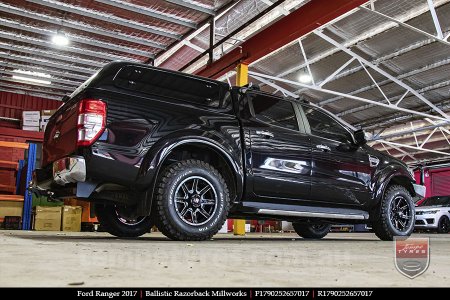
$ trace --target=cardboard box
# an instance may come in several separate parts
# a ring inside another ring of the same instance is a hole
[[[82,207],[80,206],[65,206],[63,207],[62,218],[62,231],[66,231],[79,232],[81,231],[81,225]]]
[[[42,116],[40,122],[40,130],[44,132],[50,118],[50,116]]]
[[[40,131],[40,127],[38,126],[22,126],[22,130],[32,131],[36,131],[38,132]]]
[[[44,117],[42,116],[47,116],[49,117],[53,115],[56,111],[57,110],[41,110],[41,116]]]
[[[61,207],[49,207],[37,206],[34,210],[33,225],[33,229],[37,231],[60,231],[61,225]]]
[[[38,119],[23,119],[22,121],[22,125],[25,126],[39,126],[40,122],[40,120]]]
[[[40,111],[23,111],[22,114],[22,119],[25,120],[39,120],[40,118]]]
[[[23,202],[21,201],[13,201],[1,200],[0,203],[0,218],[5,218],[5,216],[17,216],[22,217],[23,206]]]

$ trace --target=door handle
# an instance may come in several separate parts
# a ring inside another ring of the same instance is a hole
[[[273,138],[274,136],[274,134],[268,131],[264,130],[257,130],[256,133],[258,135],[263,136],[267,138]]]
[[[327,152],[331,151],[331,148],[329,146],[323,145],[319,144],[321,145],[316,145],[316,148],[321,150],[322,151]]]

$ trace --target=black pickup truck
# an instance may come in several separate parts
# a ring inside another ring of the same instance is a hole
[[[420,189],[403,163],[367,146],[364,132],[360,130],[354,132],[326,111],[306,102],[291,98],[280,98],[251,87],[231,87],[226,83],[143,65],[124,62],[115,62],[107,65],[67,97],[64,104],[51,118],[46,128],[43,149],[42,169],[36,170],[32,190],[57,198],[74,197],[95,203],[95,212],[100,222],[111,234],[122,237],[136,237],[148,232],[153,224],[164,234],[173,240],[205,240],[217,233],[227,218],[270,219],[291,221],[296,232],[304,238],[321,238],[328,234],[331,224],[368,223],[381,240],[392,240],[394,236],[409,236],[413,230],[415,214],[412,198]]]

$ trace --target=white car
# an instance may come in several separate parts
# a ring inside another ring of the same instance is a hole
[[[415,229],[435,230],[439,233],[448,233],[450,230],[450,196],[433,196],[435,197],[430,197],[423,200],[416,209],[416,214]]]

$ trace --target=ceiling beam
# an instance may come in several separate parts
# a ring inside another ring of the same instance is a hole
[[[192,1],[188,2],[183,0],[166,0],[166,1],[176,5],[180,6],[194,10],[213,16],[215,15],[215,11],[207,8],[206,7],[194,4]]]
[[[60,49],[62,51],[74,53],[81,55],[91,56],[94,57],[99,58],[103,60],[127,60],[136,62],[140,60],[138,60],[123,56],[97,51],[84,49],[72,46],[67,46]],[[6,39],[13,40],[18,42],[27,43],[33,45],[37,45],[51,49],[55,49],[55,46],[49,41],[36,38],[30,36],[20,35],[16,33],[4,31],[0,31],[0,37]]]
[[[372,38],[373,37],[393,29],[397,27],[396,23],[389,22],[385,22],[360,35],[355,37],[350,40],[346,41],[343,45],[348,48],[351,47],[356,46],[361,43]],[[409,11],[405,13],[398,17],[398,20],[402,22],[407,22],[428,12],[428,7],[425,3],[424,5],[422,5],[413,12]],[[313,64],[329,57],[341,51],[337,48],[332,48],[332,49],[325,51],[318,55],[309,59],[309,63]],[[301,64],[292,68],[281,73],[276,75],[278,77],[284,77],[296,72],[306,67],[306,64]],[[267,56],[263,59],[270,59],[271,56],[276,54],[280,49]],[[380,61],[376,60],[372,62],[377,65]],[[443,4],[445,0],[439,0],[439,4]],[[358,68],[362,68],[359,65]]]
[[[338,17],[367,2],[366,0],[336,0],[332,1],[324,0],[312,0],[295,11],[279,20],[251,37],[236,48],[232,50],[210,65],[196,72],[197,75],[216,78],[232,69],[240,62],[249,64],[263,57],[277,49],[305,35]]]
[[[27,85],[31,85],[36,86],[53,89],[67,91],[67,92],[71,92],[75,90],[75,88],[71,87],[53,84],[49,85],[40,83],[17,80],[10,77],[6,77],[2,75],[0,75],[0,80],[11,82],[19,83]],[[0,69],[0,74],[2,74],[2,72]]]
[[[27,0],[27,1],[43,6],[67,12],[72,13],[102,21],[118,25],[158,35],[177,40],[181,39],[181,36],[178,34],[172,33],[162,28],[159,28],[123,18],[118,17],[111,14],[106,13],[102,13],[89,9],[52,0]]]
[[[9,60],[13,60],[23,62],[29,64],[33,64],[48,67],[70,71],[73,71],[90,75],[92,75],[98,70],[94,69],[91,69],[74,65],[64,64],[58,62],[46,60],[42,60],[42,59],[30,56],[24,56],[15,54],[8,52],[4,52],[0,51],[0,58]]]
[[[35,48],[27,47],[11,44],[4,43],[0,42],[0,49],[8,50],[18,52],[37,55],[55,60],[59,60],[67,62],[90,66],[102,67],[106,63],[94,61],[77,57],[66,56],[61,54],[47,51],[44,49]],[[1,32],[0,35],[1,37]]]
[[[0,60],[0,65],[1,65],[5,68],[18,69],[37,72],[45,73],[61,77],[66,78],[78,79],[84,81],[88,79],[90,75],[82,75],[76,74],[72,72],[65,72],[38,66],[34,66],[30,64],[24,64],[16,63],[9,61],[4,61]]]
[[[116,51],[133,55],[141,56],[146,57],[154,57],[153,53],[132,48],[109,43],[107,42],[96,40],[92,37],[88,38],[71,34],[65,33],[66,37],[72,42],[75,42],[86,45],[105,49],[109,51],[113,50]],[[15,29],[52,37],[56,34],[56,32],[48,29],[36,27],[26,24],[3,18],[0,17],[0,21],[3,26]]]
[[[159,49],[165,50],[166,48],[164,45],[150,41],[137,36],[128,35],[117,31],[112,31],[101,28],[91,26],[91,25],[66,19],[61,19],[47,15],[38,13],[6,4],[0,2],[0,11],[18,16],[26,17],[27,18],[56,25],[63,28],[69,28],[84,32],[91,34],[95,34],[136,44],[143,45]]]
[[[43,93],[56,96],[62,96],[65,94],[61,92],[52,91],[48,90],[37,89],[33,87],[33,88],[23,86],[14,84],[9,84],[4,82],[0,82],[0,87],[5,88],[17,90],[27,91],[37,93]]]
[[[61,97],[65,94],[62,94],[60,97],[52,95],[44,94],[33,92],[29,92],[22,90],[13,89],[5,88],[1,88],[0,86],[0,91],[5,92],[13,93],[18,94],[28,95],[42,98],[54,100],[61,101]]]
[[[76,87],[78,87],[83,82],[76,82],[69,80],[58,78],[52,77],[48,78],[36,76],[25,74],[19,73],[12,71],[4,70],[0,70],[0,73],[11,75],[15,75],[20,76],[26,78],[28,78],[40,80],[46,80],[52,82],[52,85],[54,82]]]
[[[137,5],[130,2],[126,2],[115,0],[94,0],[97,2],[125,10],[135,13],[147,16],[153,18],[165,21],[176,24],[193,29],[197,29],[197,24],[193,22],[185,21],[179,18],[174,15],[167,14],[163,12],[150,9],[144,6]]]

